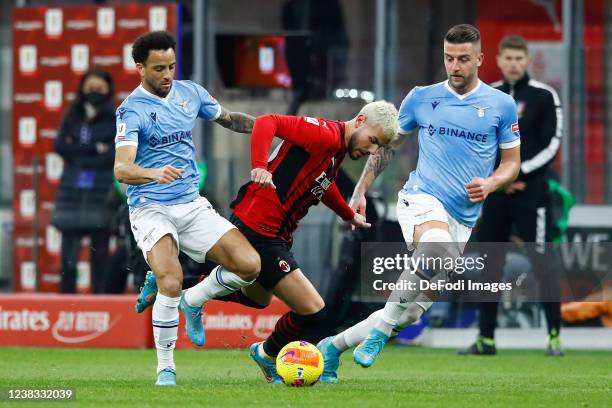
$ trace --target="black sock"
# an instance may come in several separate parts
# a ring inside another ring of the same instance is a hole
[[[479,322],[480,334],[481,336],[493,339],[496,326],[497,316],[497,310],[498,302],[482,302],[480,305],[480,311]]]
[[[560,302],[543,302],[542,305],[544,309],[547,322],[548,330],[549,335],[555,336],[559,334],[560,330],[561,320],[561,309]]]
[[[232,302],[241,304],[250,308],[263,309],[267,307],[267,305],[262,305],[254,301],[245,295],[240,289],[236,291],[224,296],[213,298],[216,300]]]
[[[272,357],[276,357],[282,348],[287,344],[293,341],[304,340],[314,344],[323,337],[321,327],[324,327],[326,312],[326,307],[313,314],[307,315],[300,315],[291,311],[285,314],[278,320],[272,333],[263,344],[263,348],[266,354]]]

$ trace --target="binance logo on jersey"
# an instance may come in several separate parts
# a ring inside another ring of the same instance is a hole
[[[429,136],[433,136],[436,131],[436,128],[434,127],[430,124],[428,128],[428,133],[431,135]]]
[[[175,132],[170,135],[166,136],[153,136],[148,139],[147,143],[152,147],[163,146],[179,143],[186,139],[191,139],[192,135],[192,131],[190,130],[188,131],[181,131]]]
[[[160,139],[155,136],[153,136],[148,139],[148,143],[151,147],[155,147],[160,143]]]
[[[480,133],[472,132],[461,129],[448,127],[441,127],[437,129],[430,124],[428,128],[428,131],[431,136],[437,131],[439,135],[444,136],[449,136],[466,139],[466,140],[479,142],[486,143],[488,135]]]

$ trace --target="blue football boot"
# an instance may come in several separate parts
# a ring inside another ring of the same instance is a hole
[[[163,386],[176,386],[176,372],[174,369],[170,368],[165,368],[157,374],[157,378],[156,385]]]
[[[274,361],[269,361],[259,356],[257,349],[261,342],[251,344],[250,349],[250,355],[253,360],[257,363],[268,383],[275,384],[282,384],[283,382],[281,378],[278,374],[276,370],[276,365]]]
[[[179,310],[184,314],[186,325],[186,329],[188,336],[194,344],[201,347],[205,344],[205,334],[202,319],[202,306],[192,306],[187,303],[185,299],[185,294],[186,290],[183,289],[179,306]]]
[[[144,283],[142,287],[135,306],[136,313],[141,313],[147,308],[152,305],[155,301],[158,290],[156,283],[156,279],[154,274],[152,271],[148,271],[145,277]]]
[[[337,371],[340,364],[340,356],[342,352],[335,347],[332,341],[334,337],[330,336],[320,341],[317,345],[317,347],[321,352],[324,358],[324,371],[320,378],[320,383],[325,383],[334,384],[338,383]]]
[[[355,362],[365,368],[370,367],[374,362],[379,353],[380,353],[389,339],[389,337],[382,332],[375,328],[373,328],[365,340],[356,347],[353,353],[353,358]]]

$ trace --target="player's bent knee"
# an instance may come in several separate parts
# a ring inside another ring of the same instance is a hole
[[[232,271],[243,279],[248,281],[252,281],[256,279],[259,275],[261,267],[261,260],[259,254],[254,250],[250,250],[236,257],[234,263],[235,267]]]
[[[159,292],[167,296],[176,297],[180,296],[182,288],[182,279],[183,278],[167,274],[157,278],[157,284]]]
[[[422,233],[420,238],[419,243],[432,242],[437,242],[441,243],[444,242],[448,243],[452,242],[452,238],[448,230],[440,228],[431,228]]]
[[[440,228],[432,228],[425,231],[421,236],[412,258],[419,259],[424,259],[416,273],[419,278],[427,280],[432,280],[435,276],[442,277],[447,273],[448,261],[454,262],[460,255],[458,251],[458,246],[452,242],[452,238],[448,230]]]
[[[302,315],[313,315],[321,312],[321,311],[325,312],[325,304],[324,300],[320,297],[310,299],[306,304],[301,305],[298,311],[295,311]]]

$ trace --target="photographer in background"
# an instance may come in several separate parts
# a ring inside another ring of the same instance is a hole
[[[109,199],[113,188],[114,139],[116,132],[113,100],[114,96],[113,82],[109,73],[98,69],[92,69],[84,74],[79,84],[75,99],[63,118],[55,142],[55,150],[64,159],[64,168],[55,204],[52,224],[62,232],[61,255],[61,285],[62,293],[76,293],[77,269],[82,237],[88,235],[91,239],[91,285],[93,293],[103,293],[105,270],[108,261],[110,229]]]

